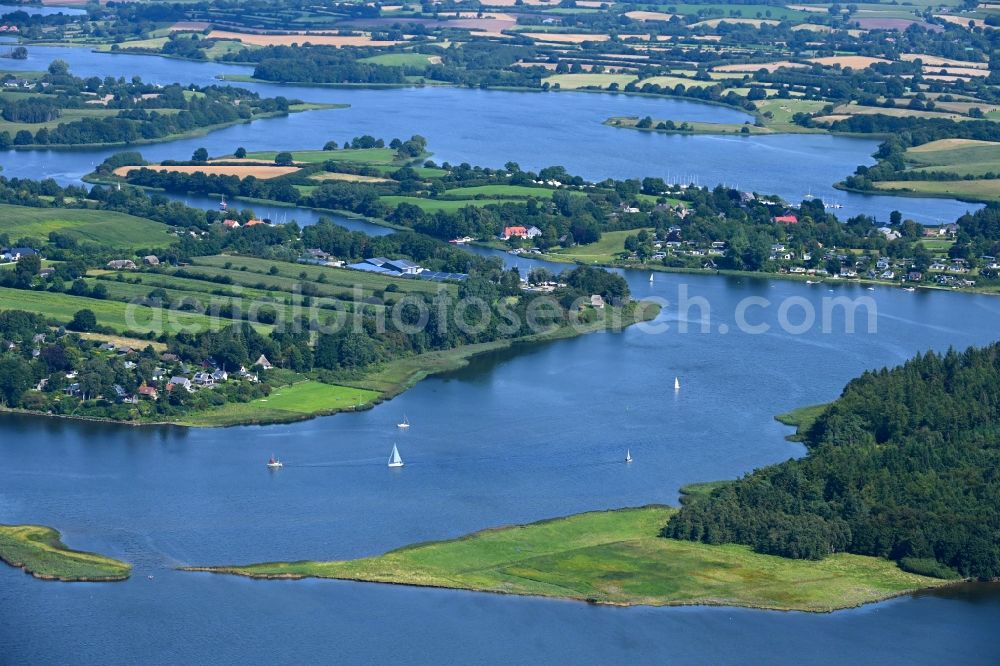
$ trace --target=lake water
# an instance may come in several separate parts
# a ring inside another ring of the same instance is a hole
[[[995,339],[1000,300],[977,295],[838,288],[742,278],[660,275],[651,286],[643,273],[628,272],[634,294],[677,300],[681,284],[711,304],[711,334],[677,332],[684,315],[669,304],[658,322],[672,325],[668,333],[603,333],[481,357],[463,371],[433,378],[374,410],[285,425],[210,430],[113,426],[0,415],[0,523],[40,523],[60,528],[69,546],[98,551],[134,562],[134,578],[118,585],[41,583],[12,568],[0,567],[0,639],[5,663],[293,663],[387,661],[410,663],[523,663],[584,662],[785,663],[995,663],[1000,655],[1000,591],[987,585],[923,595],[826,615],[717,608],[600,608],[569,602],[329,581],[258,581],[172,571],[178,565],[363,556],[417,541],[452,537],[491,525],[523,522],[585,510],[676,501],[678,488],[688,482],[727,478],[803,453],[772,416],[793,407],[834,399],[845,382],[867,368],[899,363],[919,351],[986,343]],[[774,313],[782,299],[799,296],[819,310],[824,296],[871,296],[878,306],[877,333],[782,333]],[[767,298],[775,305],[755,312],[752,321],[773,326],[768,334],[718,333],[720,325],[734,327],[736,305],[749,295]],[[389,471],[384,462],[394,441],[408,464],[403,470]],[[263,463],[273,451],[287,463],[279,473],[268,473]],[[403,434],[393,426],[405,412],[414,426]],[[636,459],[629,467],[620,462],[627,445]],[[681,377],[682,391],[673,393],[673,376]]]
[[[320,148],[329,139],[343,141],[364,133],[386,138],[423,134],[436,160],[499,167],[511,160],[533,171],[549,165],[563,165],[572,173],[591,179],[660,176],[674,182],[694,182],[711,187],[720,182],[742,190],[776,193],[795,203],[809,194],[844,207],[836,212],[843,219],[863,212],[886,222],[892,209],[923,223],[951,222],[965,212],[981,206],[945,199],[872,196],[836,191],[831,184],[852,173],[859,164],[872,164],[876,140],[806,134],[740,137],[663,135],[603,126],[604,119],[618,115],[666,117],[692,121],[742,122],[750,116],[731,109],[680,100],[606,94],[487,91],[439,87],[382,90],[314,88],[265,84],[242,84],[267,96],[281,95],[316,102],[349,103],[350,109],[315,111],[228,128],[206,136],[139,148],[149,160],[187,159],[197,147],[206,147],[210,154],[229,154],[240,144],[250,149]],[[23,71],[44,69],[54,58],[66,59],[77,76],[140,76],[149,82],[213,84],[219,74],[249,74],[249,67],[180,61],[148,56],[101,54],[78,48],[29,47],[29,59],[4,64]],[[52,177],[63,183],[75,182],[116,150],[102,150],[9,152],[0,156],[5,176]]]
[[[81,15],[86,14],[86,10],[78,7],[45,6],[35,5],[22,5],[0,4],[0,16],[16,12],[23,12],[29,15],[41,15],[45,16],[58,14],[73,15]]]
[[[672,330],[657,336],[633,329],[492,354],[453,374],[432,378],[372,411],[286,425],[209,430],[112,426],[0,415],[0,523],[43,523],[61,530],[68,545],[133,561],[134,577],[122,584],[47,584],[0,566],[0,663],[292,663],[394,661],[405,663],[550,663],[567,661],[625,663],[802,663],[995,663],[1000,655],[1000,593],[995,586],[970,586],[824,615],[719,608],[613,609],[559,601],[328,581],[262,581],[175,572],[174,566],[305,558],[347,558],[373,554],[416,541],[453,537],[488,526],[524,522],[585,510],[675,501],[681,484],[732,477],[803,453],[772,415],[794,407],[833,399],[848,380],[866,369],[897,364],[919,351],[994,341],[1000,300],[976,295],[820,286],[745,278],[659,275],[651,286],[645,273],[625,272],[636,295],[669,299],[660,320]],[[260,85],[261,93],[351,103],[351,109],[310,113],[228,129],[199,139],[142,147],[149,159],[185,157],[201,144],[218,154],[242,145],[261,148],[318,147],[330,137],[426,135],[437,159],[497,166],[514,159],[527,169],[558,163],[589,178],[682,174],[796,198],[807,192],[845,203],[845,210],[886,216],[893,207],[923,221],[950,220],[970,206],[949,201],[862,197],[831,192],[828,185],[869,159],[876,142],[810,135],[740,138],[659,136],[602,127],[604,117],[623,113],[733,122],[742,116],[734,111],[679,101],[626,96],[519,93],[431,88],[383,91],[310,89]],[[81,75],[141,75],[149,81],[212,83],[217,73],[249,70],[145,57],[95,54],[77,49],[31,47],[21,69],[39,69],[61,56]],[[784,334],[774,314],[783,298],[800,297],[820,311],[823,297],[872,297],[878,306],[877,334]],[[0,156],[5,174],[76,181],[112,151],[12,152]],[[685,316],[675,304],[681,284],[711,304],[711,334],[676,332]],[[735,332],[735,307],[750,295],[774,302],[752,318],[772,326],[764,336]],[[311,223],[319,216],[311,211],[256,208],[259,214]],[[408,465],[393,473],[384,463],[395,441]],[[262,463],[276,452],[287,466],[272,475]],[[414,426],[404,434],[393,426],[405,412]],[[500,253],[507,263],[525,269],[534,262]],[[346,220],[350,227],[384,233],[383,228]],[[629,467],[619,462],[628,446],[637,461]],[[214,207],[213,199],[188,197],[190,204]],[[674,375],[683,381],[679,395],[671,389]]]

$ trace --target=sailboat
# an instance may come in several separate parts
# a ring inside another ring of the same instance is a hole
[[[388,464],[388,468],[398,468],[404,466],[404,464],[399,454],[397,446],[394,444]]]
[[[224,195],[222,195],[219,205],[220,210],[222,211],[226,211],[228,207],[228,204],[226,203]]]
[[[271,469],[278,469],[283,467],[283,463],[279,460],[272,454],[266,466]]]
[[[674,385],[674,389],[675,391],[680,390],[680,385],[679,378],[675,377]]]
[[[411,426],[410,425],[407,418],[405,414],[404,413],[404,417],[401,422],[397,423],[397,427],[401,429],[407,429]]]
[[[654,282],[654,275],[652,272],[649,277],[649,282],[652,283]]]
[[[630,451],[628,448],[627,451],[625,461],[627,463],[631,463],[633,462],[633,458],[631,456]]]

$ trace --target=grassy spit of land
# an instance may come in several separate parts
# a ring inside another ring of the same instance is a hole
[[[659,532],[676,510],[662,505],[645,507],[586,513],[524,525],[489,529],[453,540],[418,544],[377,556],[347,561],[275,562],[242,566],[190,567],[186,570],[242,575],[254,578],[328,578],[573,599],[609,605],[712,605],[823,612],[858,606],[947,582],[904,572],[887,560],[840,553],[815,562],[758,554],[741,545],[712,545],[661,538]]]
[[[20,568],[39,579],[73,582],[81,581],[100,582],[126,580],[131,574],[131,565],[111,558],[91,553],[69,549],[61,542],[59,532],[49,527],[34,525],[0,525],[0,559],[12,566]]]

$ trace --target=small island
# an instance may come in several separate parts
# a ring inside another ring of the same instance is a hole
[[[795,427],[808,452],[804,457],[761,468],[737,480],[695,484],[682,489],[682,509],[654,506],[587,513],[525,525],[490,529],[454,540],[417,544],[377,556],[348,561],[275,562],[237,566],[193,567],[186,569],[261,578],[330,578],[574,599],[613,605],[723,605],[821,612],[847,608],[961,580],[991,580],[1000,574],[996,534],[996,424],[1000,343],[981,349],[922,354],[896,369],[867,372],[849,383],[838,400],[779,416]]]
[[[129,578],[132,568],[130,564],[97,554],[69,549],[61,540],[59,532],[51,528],[37,525],[0,525],[0,559],[12,566],[20,568],[38,579],[69,582],[101,582],[122,581]]]
[[[592,512],[530,524],[489,529],[453,540],[413,545],[375,557],[346,561],[268,563],[244,566],[190,567],[185,570],[239,575],[263,579],[327,578],[572,599],[594,603],[624,606],[716,605],[819,612],[827,612],[882,600],[923,588],[941,585],[947,581],[904,572],[888,560],[842,553],[818,561],[796,560],[755,553],[748,547],[737,545],[710,545],[660,537],[660,530],[677,510],[663,506]]]

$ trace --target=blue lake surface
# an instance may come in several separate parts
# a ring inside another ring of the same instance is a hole
[[[986,296],[837,285],[698,276],[624,272],[636,296],[669,300],[658,322],[671,328],[657,335],[634,328],[483,356],[461,371],[429,379],[377,409],[287,425],[223,429],[139,428],[0,415],[0,523],[40,523],[60,529],[68,546],[110,554],[135,563],[134,578],[116,585],[42,583],[12,568],[0,567],[0,664],[349,663],[747,663],[996,663],[1000,657],[1000,592],[995,585],[967,586],[824,615],[723,608],[607,608],[560,601],[329,581],[257,581],[174,571],[176,566],[286,559],[335,559],[370,555],[417,541],[453,537],[489,526],[526,522],[586,510],[676,501],[680,485],[730,477],[804,453],[772,415],[795,407],[834,399],[846,382],[866,369],[898,364],[919,351],[990,343],[997,336],[1000,300]],[[971,207],[954,201],[855,196],[832,191],[828,186],[870,159],[875,141],[808,135],[738,138],[649,135],[601,126],[608,115],[655,115],[691,120],[740,121],[739,112],[682,101],[615,95],[521,93],[451,89],[343,90],[254,85],[262,94],[351,103],[351,109],[300,114],[140,149],[151,160],[186,157],[200,145],[219,155],[242,145],[254,148],[312,147],[362,134],[428,137],[436,160],[500,166],[511,159],[530,169],[556,163],[589,178],[674,174],[797,198],[807,192],[884,219],[894,207],[921,221],[949,221]],[[219,73],[247,73],[248,68],[32,46],[20,69],[39,69],[60,56],[80,75],[139,75],[149,81],[211,84]],[[844,334],[841,318],[797,336],[782,331],[776,315],[780,303],[792,297],[821,314],[824,298],[843,296],[874,299],[878,331]],[[76,181],[114,150],[10,152],[0,155],[4,175]],[[747,297],[765,297],[772,304],[750,318],[771,328],[761,336],[738,332],[734,312]],[[709,333],[678,331],[698,310],[678,310],[682,287],[711,306]],[[260,213],[310,224],[319,216],[313,211],[255,208]],[[394,442],[408,465],[394,472],[384,466]],[[277,474],[263,467],[272,452],[287,463]],[[501,253],[507,263],[525,269],[537,263]],[[414,427],[402,434],[393,425],[406,413]],[[345,220],[351,227],[384,233],[382,228]],[[629,467],[620,463],[626,446],[636,459]],[[212,199],[189,197],[191,205],[215,206]]]
[[[305,663],[397,660],[406,663],[548,663],[573,659],[619,663],[699,663],[776,662],[995,663],[1000,653],[1000,593],[991,585],[918,596],[826,615],[713,608],[598,608],[570,602],[327,581],[271,582],[175,572],[174,566],[288,559],[338,559],[374,554],[417,541],[454,537],[482,528],[602,508],[676,502],[678,487],[689,482],[727,478],[804,453],[772,415],[793,407],[830,400],[861,370],[899,363],[918,351],[991,342],[996,334],[1000,300],[984,296],[838,288],[742,278],[660,275],[652,286],[643,274],[626,272],[635,294],[671,300],[658,322],[672,327],[662,335],[631,329],[486,355],[459,372],[430,379],[374,410],[285,425],[223,429],[139,428],[0,415],[0,522],[47,524],[61,530],[68,545],[118,556],[136,564],[133,579],[117,585],[41,583],[12,568],[0,568],[0,636],[10,663]],[[797,296],[820,311],[824,297],[872,297],[877,307],[877,332],[789,335],[779,327],[776,311],[783,299]],[[772,328],[764,335],[739,333],[734,314],[741,298],[761,296],[773,303],[751,317]],[[698,311],[678,312],[680,286],[711,305],[709,333],[678,331]],[[384,467],[392,443],[398,444],[408,466],[395,472]],[[273,451],[287,463],[279,473],[268,473],[263,464]],[[405,412],[413,426],[400,434],[394,425]],[[627,445],[637,461],[629,467],[619,462]],[[683,382],[679,394],[671,387],[675,375]]]
[[[320,148],[328,139],[343,141],[365,133],[388,139],[420,134],[428,138],[434,160],[498,167],[512,160],[529,170],[558,164],[588,179],[660,176],[674,182],[695,182],[705,187],[721,183],[744,190],[779,194],[793,203],[809,194],[844,207],[835,212],[843,219],[861,213],[886,221],[892,209],[922,223],[947,223],[980,206],[947,199],[876,196],[840,192],[831,186],[863,164],[872,164],[877,140],[808,134],[754,136],[668,135],[613,128],[602,124],[608,117],[622,115],[665,117],[693,121],[741,122],[750,118],[740,111],[683,100],[576,92],[557,93],[488,91],[441,87],[381,90],[302,87],[267,84],[240,84],[269,96],[279,95],[315,102],[351,104],[349,109],[314,111],[227,128],[202,137],[139,147],[147,160],[187,159],[198,146],[215,155],[230,154],[240,144],[250,149]],[[73,47],[30,47],[27,61],[12,61],[5,66],[25,70],[40,70],[57,57],[67,61],[77,76],[141,76],[143,80],[164,84],[176,82],[212,85],[220,74],[251,74],[252,68],[133,55],[98,53]],[[5,176],[52,177],[63,183],[76,182],[118,148],[92,150],[56,151],[11,151],[0,156]]]

